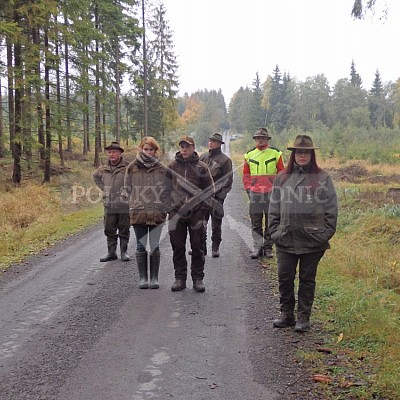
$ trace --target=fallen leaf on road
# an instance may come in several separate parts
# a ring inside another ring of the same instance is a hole
[[[331,354],[332,352],[333,351],[329,348],[323,347],[317,347],[316,349],[317,351],[322,353]]]
[[[344,334],[342,333],[340,333],[337,340],[337,343],[339,343],[343,340],[344,336]]]
[[[314,374],[313,376],[313,380],[317,382],[324,383],[329,383],[331,382],[331,378],[329,376],[320,374]]]

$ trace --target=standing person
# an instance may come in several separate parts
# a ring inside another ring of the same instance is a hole
[[[126,172],[125,181],[125,186],[130,188],[129,207],[130,221],[133,227],[137,239],[136,257],[140,280],[139,284],[139,288],[144,289],[150,288],[155,289],[159,288],[158,280],[160,261],[160,255],[159,244],[161,232],[166,219],[166,212],[169,202],[166,193],[166,169],[160,162],[158,158],[158,154],[160,147],[156,140],[152,137],[144,137],[138,147],[138,151],[135,160],[129,164]],[[148,264],[150,271],[150,285],[148,281]],[[148,240],[150,249],[149,254],[146,248]]]
[[[305,332],[310,329],[309,321],[315,293],[317,265],[329,246],[329,242],[336,230],[338,208],[337,195],[332,181],[329,175],[317,165],[314,145],[311,138],[306,135],[297,135],[293,146],[288,148],[292,153],[286,170],[278,175],[274,183],[269,210],[269,229],[277,250],[279,291],[281,316],[272,322],[275,327],[282,328],[295,325],[295,331]],[[294,316],[295,301],[294,286],[297,264],[299,264],[299,280],[297,314],[297,323]]]
[[[214,183],[207,165],[200,161],[195,148],[195,143],[192,137],[185,136],[180,139],[179,144],[180,151],[176,153],[175,160],[170,163],[167,173],[169,187],[167,191],[171,201],[168,226],[173,253],[173,259],[175,274],[175,281],[171,287],[171,291],[179,291],[186,288],[187,272],[186,245],[187,234],[189,231],[190,242],[192,251],[191,260],[191,273],[194,291],[205,292],[204,277],[204,266],[205,262],[204,249],[204,237],[205,233],[204,220],[205,215],[209,208],[210,200],[214,195]]]
[[[130,257],[126,254],[130,236],[129,208],[127,199],[123,192],[124,186],[124,176],[127,163],[122,156],[124,150],[118,142],[113,142],[105,148],[108,156],[108,160],[106,164],[99,167],[93,175],[94,182],[103,192],[104,214],[104,231],[107,241],[108,254],[100,259],[101,263],[117,259],[117,255],[116,251],[118,236],[120,241],[121,261],[129,261]]]
[[[247,152],[244,157],[243,176],[243,183],[250,200],[249,212],[251,221],[254,250],[251,254],[251,258],[256,259],[263,255],[269,258],[273,258],[272,251],[272,242],[268,228],[268,211],[272,184],[276,174],[284,169],[284,165],[281,152],[275,148],[268,145],[271,138],[266,128],[260,128],[254,135],[255,147]]]
[[[200,156],[200,161],[202,161],[208,166],[215,184],[215,199],[220,205],[217,210],[215,207],[211,212],[207,212],[205,219],[206,225],[211,213],[212,230],[212,234],[211,238],[212,242],[212,257],[219,257],[219,249],[222,238],[222,219],[224,215],[223,210],[223,204],[226,197],[232,187],[233,177],[232,166],[232,162],[230,158],[221,151],[221,146],[224,142],[220,133],[214,133],[210,138],[209,136],[208,145],[209,151]],[[207,235],[207,227],[205,227],[205,242],[204,249],[206,255],[207,253],[207,247],[206,243]]]

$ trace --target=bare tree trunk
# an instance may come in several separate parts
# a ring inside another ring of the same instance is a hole
[[[51,166],[51,122],[50,99],[50,69],[48,57],[49,47],[47,30],[45,30],[44,38],[45,52],[45,97],[46,101],[45,110],[45,137],[46,141],[45,152],[44,177],[44,182],[50,182],[51,172],[50,170]]]
[[[148,65],[147,58],[146,42],[145,17],[145,2],[146,1],[142,0],[142,16],[143,38],[143,74],[144,78],[143,89],[143,132],[142,137],[148,135],[148,116],[147,93],[147,69]]]
[[[116,139],[119,143],[121,139],[121,124],[120,97],[120,64],[119,45],[118,41],[117,41],[115,49],[115,87],[116,91],[115,104],[115,121],[116,133],[115,131]]]
[[[14,45],[14,67],[15,87],[14,91],[15,95],[14,99],[15,105],[15,135],[12,144],[13,151],[12,151],[14,163],[13,164],[13,169],[12,182],[17,185],[19,185],[21,181],[21,175],[22,137],[22,98],[23,82],[21,45],[18,41]],[[15,12],[15,21],[17,25],[20,25],[20,20],[18,14]]]
[[[7,53],[7,66],[8,88],[8,97],[9,119],[9,127],[10,149],[13,153],[13,144],[15,136],[15,114],[14,91],[14,84],[13,61],[13,52],[12,45],[8,38],[6,43]]]
[[[56,45],[55,48],[57,62],[56,73],[56,86],[57,108],[57,129],[58,147],[58,151],[60,159],[60,164],[63,168],[65,164],[64,162],[63,149],[62,126],[62,115],[61,98],[60,75],[60,69],[59,46],[60,48],[59,32],[57,31]],[[57,24],[57,17],[55,17],[55,21]]]
[[[102,97],[101,95],[102,101],[102,126],[103,140],[102,149],[104,149],[107,145],[107,130],[106,125],[107,127],[106,121],[107,123],[106,114],[106,98],[107,98],[106,94],[106,90],[104,80],[103,78],[102,85]],[[105,75],[105,66],[104,57],[102,60],[102,77],[106,76]]]
[[[3,116],[3,110],[2,103],[3,99],[2,95],[1,76],[0,77],[0,158],[3,158],[4,156],[4,146],[3,139],[4,135]]]
[[[100,117],[101,116],[100,111],[100,100],[99,96],[100,92],[100,69],[99,62],[100,61],[96,60],[95,73],[95,148],[94,167],[98,167],[100,164],[101,140]],[[96,7],[95,14],[95,24],[97,30],[98,28],[98,11]],[[96,54],[99,54],[99,42],[97,38],[95,42],[96,50]]]
[[[65,74],[66,96],[66,125],[67,147],[67,151],[72,153],[72,148],[71,125],[71,111],[70,96],[70,92],[69,61],[69,48],[66,38],[64,44],[64,54]],[[68,22],[65,16],[64,23],[67,28]]]
[[[41,87],[40,80],[41,82],[40,67],[41,64],[39,59],[35,66],[36,83],[35,86],[36,108],[37,121],[38,127],[37,126],[38,131],[37,133],[38,137],[39,149],[40,160],[44,162],[45,156],[45,139],[44,135],[43,110]],[[40,32],[39,28],[33,28],[33,44],[39,47],[40,43]]]

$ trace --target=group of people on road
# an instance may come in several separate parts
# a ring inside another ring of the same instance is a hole
[[[221,146],[224,142],[221,134],[215,133],[209,139],[209,152],[201,156],[196,152],[194,139],[188,135],[179,139],[179,149],[173,161],[166,167],[159,159],[159,145],[153,137],[146,137],[140,142],[135,159],[129,164],[122,156],[124,150],[118,142],[112,142],[106,149],[108,156],[107,164],[99,167],[94,174],[94,181],[103,193],[105,210],[104,215],[104,232],[107,238],[108,254],[99,260],[104,262],[116,259],[117,239],[119,235],[122,261],[130,261],[125,245],[129,240],[129,231],[132,224],[136,239],[136,259],[139,275],[139,289],[159,288],[158,278],[160,263],[160,250],[159,245],[162,228],[168,217],[168,228],[173,254],[175,280],[171,287],[172,292],[185,289],[188,272],[188,261],[186,255],[186,242],[188,233],[191,247],[191,275],[194,291],[205,292],[204,277],[205,255],[207,251],[206,237],[207,223],[211,216],[212,230],[212,257],[219,257],[219,249],[222,238],[221,231],[224,201],[231,188],[233,179],[232,163],[230,158],[221,152]]]
[[[104,231],[107,238],[108,254],[99,261],[108,261],[116,259],[117,239],[119,235],[122,261],[130,261],[127,251],[130,224],[136,235],[136,258],[140,279],[139,288],[159,288],[158,275],[160,263],[159,242],[162,228],[168,216],[168,228],[173,254],[175,281],[171,287],[172,292],[186,289],[188,266],[186,255],[186,243],[188,232],[191,248],[191,277],[195,291],[204,292],[204,267],[207,250],[207,223],[211,217],[212,233],[212,257],[219,257],[220,244],[222,240],[222,221],[224,214],[224,201],[232,186],[233,174],[231,159],[220,150],[224,140],[218,132],[209,137],[209,151],[199,157],[192,137],[186,135],[179,140],[179,150],[167,168],[159,160],[159,145],[153,137],[146,137],[141,141],[135,160],[128,164],[122,156],[123,150],[117,142],[112,142],[106,149],[108,153],[108,162],[94,173],[94,180],[104,194]],[[286,169],[283,162],[282,152],[269,144],[271,137],[266,128],[260,128],[253,136],[255,147],[245,153],[243,167],[243,184],[249,200],[249,211],[254,251],[249,255],[253,260],[262,257],[273,258],[273,244],[276,252],[280,301],[280,317],[273,320],[273,326],[279,328],[294,327],[297,332],[307,332],[310,328],[310,317],[315,294],[317,268],[336,230],[338,207],[337,196],[331,177],[317,165],[315,149],[312,139],[306,135],[297,135],[292,146],[286,147],[291,153]],[[295,315],[295,279],[298,268],[299,278],[297,301],[297,319]],[[148,277],[148,263],[150,267],[150,281]],[[148,240],[150,251],[146,249]]]

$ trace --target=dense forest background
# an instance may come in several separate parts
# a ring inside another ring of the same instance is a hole
[[[108,142],[115,139],[130,145],[146,135],[152,135],[160,141],[164,153],[176,146],[176,139],[183,134],[192,134],[199,145],[205,145],[211,132],[228,129],[251,140],[252,133],[260,126],[267,126],[272,133],[275,146],[285,146],[298,133],[306,132],[312,135],[326,157],[340,157],[344,159],[367,159],[373,162],[400,163],[400,78],[395,82],[386,82],[377,69],[371,89],[365,87],[353,60],[349,60],[349,75],[331,84],[323,74],[308,77],[304,82],[292,78],[289,72],[281,73],[278,64],[264,80],[255,72],[252,87],[240,87],[227,105],[221,90],[201,90],[181,97],[177,95],[179,87],[179,67],[174,51],[173,34],[167,19],[167,11],[162,2],[152,5],[144,0],[3,0],[0,16],[0,158],[13,157],[13,181],[16,185],[36,165],[42,166],[45,182],[50,181],[52,164],[63,165],[73,154],[94,155],[93,166],[100,165],[100,153]]]

